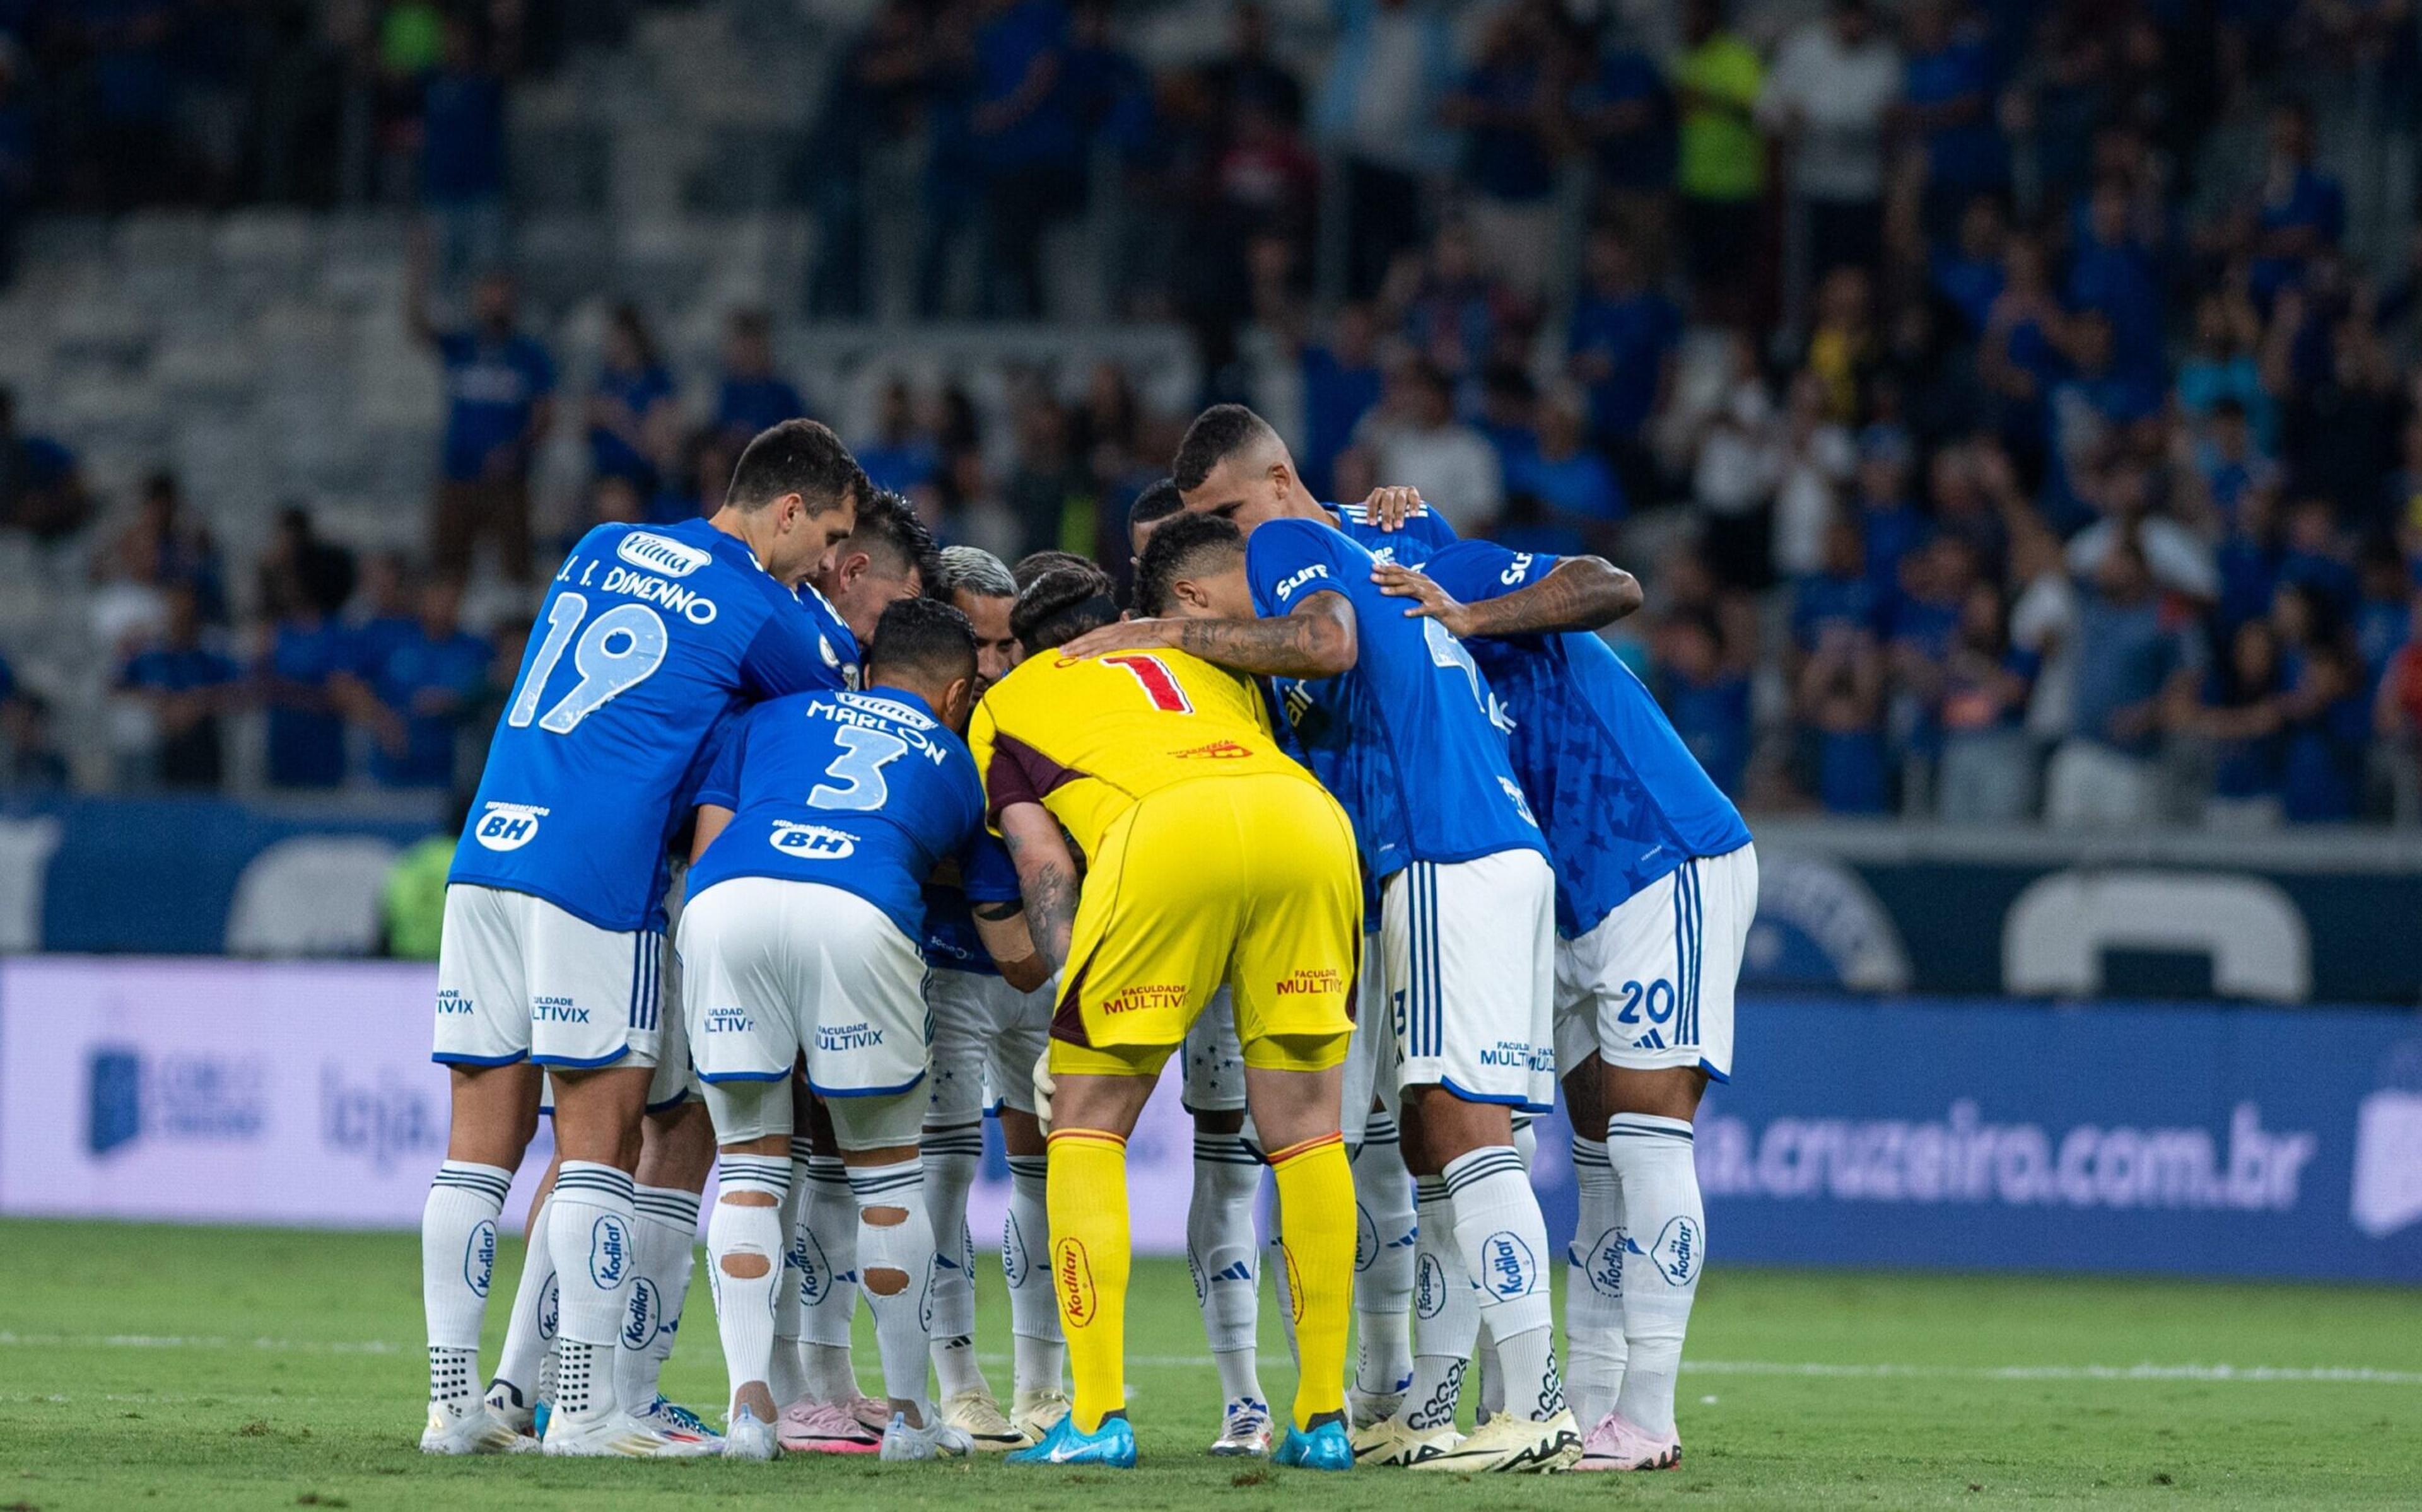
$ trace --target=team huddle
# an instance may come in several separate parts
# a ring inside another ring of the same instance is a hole
[[[1187,1252],[1223,1400],[1212,1451],[1303,1467],[1515,1472],[1659,1469],[1679,1463],[1675,1380],[1706,1242],[1691,1133],[1706,1082],[1730,1075],[1733,992],[1758,883],[1749,832],[1597,630],[1639,607],[1638,585],[1598,558],[1524,554],[1455,534],[1403,490],[1341,508],[1313,499],[1277,433],[1247,409],[1208,409],[1131,513],[1132,602],[1098,564],[1056,552],[1017,564],[935,543],[904,499],[878,491],[824,426],[785,421],[751,443],[711,519],[591,530],[556,573],[448,876],[434,1055],[451,1068],[453,1125],[422,1225],[432,1394],[424,1452],[750,1457],[821,1452],[915,1460],[1003,1451],[1017,1463],[1133,1466],[1123,1368],[1129,1247],[1125,1142],[1172,1057],[1197,1133]],[[1006,1409],[978,1364],[968,1206],[987,1113],[997,1117],[1013,1183],[1000,1253],[1014,1337]],[[720,1432],[656,1390],[680,1326],[708,1175],[708,1271],[731,1391]],[[1529,1126],[1563,1086],[1581,1191],[1560,1360]],[[478,1370],[501,1208],[544,1108],[556,1136],[496,1369]],[[1295,1400],[1274,1414],[1258,1380],[1256,1197],[1265,1166],[1277,1188],[1268,1254],[1298,1372]],[[850,1341],[860,1298],[873,1317],[881,1394],[861,1392]],[[1477,1428],[1457,1429],[1468,1365],[1478,1356]]]

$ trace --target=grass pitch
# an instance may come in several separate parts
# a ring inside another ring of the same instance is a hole
[[[2422,1506],[2422,1292],[2115,1281],[1710,1270],[1700,1296],[1683,1382],[1684,1468],[1658,1474],[1495,1480],[1371,1471],[1324,1477],[1205,1457],[1218,1393],[1182,1264],[1141,1264],[1130,1305],[1132,1408],[1146,1462],[1133,1474],[1015,1470],[995,1462],[895,1467],[803,1457],[764,1465],[423,1458],[415,1449],[424,1404],[416,1238],[8,1222],[0,1242],[0,1512],[27,1508],[691,1508],[817,1504],[963,1512],[1061,1512],[1064,1509],[1551,1507],[1616,1503],[1705,1507],[1976,1506],[2015,1503],[2124,1506]],[[724,1384],[701,1267],[667,1389],[703,1410],[719,1405]],[[1265,1318],[1265,1385],[1282,1405],[1290,1378],[1275,1320]],[[983,1339],[1007,1340],[999,1277],[980,1275]],[[861,1314],[860,1375],[877,1379]],[[518,1275],[517,1253],[498,1257],[499,1282]]]

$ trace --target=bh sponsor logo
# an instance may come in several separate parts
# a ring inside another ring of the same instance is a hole
[[[1098,1317],[1098,1297],[1087,1250],[1080,1240],[1068,1237],[1058,1241],[1054,1250],[1054,1278],[1060,1296],[1063,1319],[1071,1328],[1086,1328]]]
[[[508,852],[519,850],[534,838],[540,828],[540,821],[552,811],[545,806],[490,801],[474,823],[473,837],[484,848],[495,852]]]
[[[1703,1250],[1702,1235],[1698,1224],[1686,1215],[1677,1215],[1667,1223],[1648,1255],[1657,1271],[1670,1286],[1687,1286],[1695,1279]]]
[[[268,1073],[264,1063],[255,1058],[208,1054],[146,1055],[132,1046],[95,1046],[86,1060],[86,1148],[96,1156],[107,1155],[146,1137],[198,1142],[238,1142],[260,1139],[268,1126]]]
[[[1484,1274],[1476,1282],[1500,1299],[1520,1298],[1532,1292],[1537,1278],[1536,1258],[1523,1240],[1505,1230],[1490,1235],[1482,1246]]]
[[[602,1289],[611,1290],[621,1284],[629,1270],[631,1239],[626,1226],[616,1215],[605,1214],[593,1223],[589,1266],[593,1284]]]
[[[675,578],[685,577],[708,565],[712,557],[707,551],[650,532],[634,532],[624,536],[618,545],[617,553],[624,562]]]
[[[2350,1215],[2357,1229],[2370,1239],[2384,1239],[2422,1220],[2422,1039],[2401,1043],[2390,1055],[2379,1087],[2358,1105]]]
[[[464,1263],[464,1277],[470,1289],[480,1298],[488,1297],[492,1286],[497,1241],[496,1224],[491,1220],[483,1220],[476,1225],[467,1239]]]
[[[1312,582],[1329,577],[1326,565],[1315,564],[1304,568],[1282,580],[1277,585],[1275,591],[1277,597],[1282,602],[1289,600],[1296,591]]]
[[[656,1337],[662,1325],[662,1299],[657,1286],[642,1274],[634,1278],[621,1341],[622,1348],[637,1350],[646,1349]]]
[[[856,837],[843,831],[817,824],[777,819],[768,842],[778,851],[796,858],[818,860],[840,860],[853,855],[857,844]]]

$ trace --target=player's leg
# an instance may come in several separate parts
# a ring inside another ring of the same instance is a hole
[[[511,896],[477,886],[448,888],[436,997],[433,1059],[449,1066],[451,1115],[446,1159],[432,1179],[422,1224],[423,1294],[430,1370],[430,1409],[421,1442],[423,1452],[448,1455],[506,1452],[521,1446],[515,1428],[487,1410],[478,1395],[478,1346],[493,1275],[497,1219],[536,1125],[539,1074],[527,1062],[531,1032],[522,970],[518,922]]]
[[[1564,1021],[1559,1022],[1559,1061],[1573,1130],[1571,1154],[1578,1190],[1577,1227],[1568,1252],[1565,1301],[1565,1385],[1577,1420],[1587,1431],[1612,1411],[1622,1379],[1626,1355],[1622,1302],[1623,1242],[1621,1190],[1607,1158],[1600,1061],[1592,1036],[1586,1051],[1565,1060]]]
[[[696,1413],[665,1398],[658,1387],[662,1369],[677,1342],[697,1251],[700,1202],[707,1177],[716,1168],[716,1146],[707,1109],[690,1096],[686,1048],[678,1064],[660,1063],[651,1088],[635,1182],[638,1267],[618,1368],[618,1395],[634,1411],[671,1437],[711,1440],[717,1436]]]
[[[1415,1279],[1416,1208],[1412,1177],[1404,1165],[1393,1098],[1374,1099],[1382,1064],[1390,1060],[1392,1039],[1379,934],[1363,937],[1356,1024],[1345,1065],[1342,1105],[1348,1155],[1353,1168],[1358,1214],[1355,1298],[1358,1364],[1348,1397],[1351,1425],[1357,1428],[1396,1414],[1413,1376],[1412,1307]]]
[[[1344,1059],[1343,1036],[1327,1042],[1309,1037],[1259,1042],[1274,1064],[1249,1069],[1256,1128],[1267,1130],[1268,1159],[1278,1188],[1283,1239],[1278,1250],[1298,1350],[1298,1372],[1289,1430],[1277,1457],[1281,1463],[1345,1470],[1353,1464],[1352,1443],[1345,1431],[1345,1389],[1357,1230],[1351,1172],[1336,1125],[1341,1075],[1338,1066],[1311,1069],[1322,1058]]]
[[[1195,1124],[1193,1177],[1187,1219],[1188,1262],[1222,1395],[1222,1429],[1211,1447],[1213,1455],[1263,1456],[1270,1447],[1269,1410],[1257,1370],[1259,1249],[1254,1227],[1263,1161],[1245,1132],[1247,1096],[1242,1052],[1230,996],[1223,990],[1197,1018],[1184,1041],[1184,1101]]]
[[[534,1440],[541,1426],[536,1410],[553,1397],[558,1280],[545,1234],[545,1203],[551,1195],[560,1161],[553,1159],[533,1193],[525,1225],[525,1255],[503,1345],[485,1397],[490,1410],[518,1432]]]
[[[1403,920],[1408,968],[1399,1078],[1405,1099],[1408,1163],[1418,1176],[1433,1175],[1441,1185],[1455,1241],[1504,1371],[1507,1411],[1447,1452],[1420,1461],[1428,1469],[1565,1470],[1580,1456],[1580,1436],[1564,1403],[1554,1348],[1545,1221],[1515,1142],[1511,1114],[1517,1108],[1544,1108],[1552,1095],[1553,877],[1538,853],[1521,850],[1453,865],[1416,864],[1390,881],[1387,921]]]
[[[852,1328],[859,1294],[857,1210],[826,1103],[800,1084],[810,1152],[805,1168],[805,1192],[792,1256],[799,1264],[801,1400],[784,1409],[783,1448],[846,1453],[874,1453],[889,1413],[882,1402],[866,1396],[858,1388],[853,1355]]]
[[[781,1207],[792,1177],[788,1151],[791,1105],[784,1081],[733,1081],[708,1084],[707,1097],[720,1142],[717,1199],[708,1223],[708,1255],[718,1332],[729,1377],[728,1426],[721,1447],[726,1457],[764,1460],[779,1453],[775,1428],[778,1413],[772,1384],[774,1303],[784,1278]]]
[[[1692,1125],[1706,1081],[1730,1076],[1735,987],[1758,889],[1754,849],[1745,846],[1724,856],[1692,860],[1616,912],[1643,904],[1667,943],[1635,979],[1644,985],[1602,1013],[1599,1025],[1608,1158],[1620,1189],[1626,1233],[1622,1311],[1628,1358],[1613,1411],[1594,1439],[1588,1457],[1594,1469],[1651,1469],[1678,1464],[1681,1449],[1675,1423],[1675,1391],[1685,1333],[1707,1249],[1704,1208],[1693,1159]]]
[[[543,1446],[551,1455],[673,1457],[715,1452],[711,1442],[670,1440],[637,1416],[620,1397],[616,1367],[638,1267],[634,1175],[639,1153],[640,1127],[663,1035],[662,937],[654,931],[604,931],[537,898],[524,898],[534,1058],[547,1067],[554,1090],[554,1125],[561,1164],[547,1213],[547,1238],[558,1272],[558,1378]]]
[[[1480,1335],[1475,1361],[1479,1389],[1476,1418],[1481,1425],[1505,1411],[1505,1376],[1493,1335],[1485,1326]],[[1536,1146],[1533,1114],[1518,1113],[1513,1115],[1513,1141],[1527,1183],[1533,1168]]]
[[[979,1365],[973,1334],[975,1318],[974,1248],[967,1224],[966,1205],[983,1159],[983,1101],[986,1039],[995,1030],[997,998],[1008,990],[997,976],[937,969],[926,977],[925,995],[933,1026],[920,1149],[936,1252],[931,1317],[933,1364],[942,1419],[966,1432],[982,1449],[1005,1450],[1025,1442],[1001,1411]]]
[[[999,1025],[987,1049],[986,1078],[1010,1171],[1012,1189],[999,1250],[1011,1311],[1014,1380],[1011,1422],[1028,1444],[1038,1442],[1066,1414],[1065,1346],[1048,1267],[1047,1144],[1036,1117],[1034,1074],[1047,1045],[1055,994],[1048,987],[1021,994],[1003,990]]]

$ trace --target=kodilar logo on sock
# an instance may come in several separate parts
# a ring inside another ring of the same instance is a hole
[[[621,1285],[627,1271],[630,1242],[626,1226],[613,1214],[599,1216],[592,1226],[592,1239],[589,1261],[592,1281],[599,1288],[610,1290]]]
[[[1301,1272],[1292,1247],[1282,1240],[1277,1247],[1283,1265],[1288,1287],[1287,1295],[1290,1302],[1293,1322],[1299,1326],[1304,1317],[1305,1291]]]
[[[543,1340],[551,1341],[557,1336],[559,1321],[559,1278],[557,1272],[549,1271],[537,1304],[537,1318],[540,1335]]]
[[[655,1338],[659,1331],[662,1314],[660,1294],[657,1288],[645,1275],[634,1278],[625,1326],[621,1337],[622,1347],[635,1350],[644,1350]]]
[[[794,1242],[789,1254],[789,1261],[800,1273],[800,1294],[803,1304],[812,1306],[818,1303],[833,1282],[832,1268],[819,1241],[803,1225],[794,1231]]]
[[[1015,1217],[1013,1213],[1008,1218],[1004,1225],[1001,1254],[1005,1283],[1012,1287],[1022,1286],[1027,1278],[1030,1265],[1029,1252],[1024,1236]],[[1198,1278],[1198,1302],[1200,1299],[1200,1283]]]
[[[1439,1317],[1446,1303],[1447,1296],[1443,1269],[1434,1255],[1423,1254],[1417,1256],[1414,1301],[1416,1317],[1423,1319],[1431,1319]]]
[[[488,1296],[492,1286],[497,1241],[497,1229],[494,1221],[482,1220],[473,1229],[466,1242],[464,1269],[464,1280],[474,1293],[483,1299]]]
[[[1054,1249],[1054,1274],[1059,1288],[1063,1317],[1068,1326],[1079,1328],[1089,1326],[1097,1316],[1098,1300],[1088,1254],[1082,1242],[1072,1238],[1060,1240]]]
[[[1699,1265],[1703,1243],[1699,1225],[1688,1216],[1678,1215],[1666,1224],[1652,1251],[1651,1257],[1659,1272],[1669,1285],[1679,1287],[1690,1285],[1694,1278]]]
[[[1599,1295],[1618,1300],[1622,1297],[1623,1257],[1628,1240],[1620,1228],[1609,1228],[1598,1239],[1590,1255],[1586,1274],[1591,1289]]]
[[[1375,1262],[1381,1247],[1376,1229],[1376,1224],[1367,1208],[1358,1203],[1355,1268],[1358,1272],[1367,1271]]]
[[[1518,1298],[1530,1294],[1535,1284],[1537,1270],[1536,1260],[1526,1243],[1508,1231],[1500,1231],[1489,1236],[1483,1245],[1485,1278],[1482,1283],[1492,1294],[1502,1299]]]

